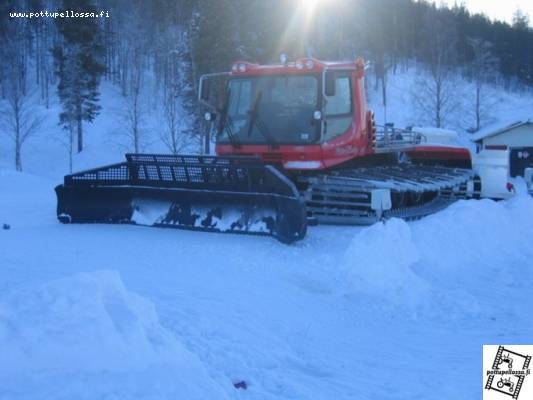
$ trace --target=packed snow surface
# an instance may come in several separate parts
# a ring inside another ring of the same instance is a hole
[[[16,291],[0,299],[0,345],[3,350],[0,377],[1,396],[7,398],[84,398],[91,399],[108,397],[111,393],[118,398],[144,398],[179,397],[186,392],[187,399],[226,398],[223,390],[209,376],[200,360],[184,348],[174,335],[160,325],[153,303],[126,290],[117,272],[109,271],[97,271],[64,278]]]
[[[533,336],[532,301],[533,263],[533,199],[524,195],[499,203],[488,200],[459,202],[439,213],[410,224],[396,219],[364,228],[319,226],[311,228],[305,240],[288,247],[270,238],[118,225],[61,225],[55,218],[54,181],[0,169],[0,222],[11,226],[0,231],[0,399],[225,399],[469,399],[481,397],[482,344],[528,344]],[[247,389],[236,389],[233,384],[245,381]]]

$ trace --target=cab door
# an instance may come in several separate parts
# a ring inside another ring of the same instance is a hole
[[[525,168],[533,168],[533,147],[523,147],[521,148],[512,148],[510,151],[510,176],[513,177],[520,176],[524,176],[524,172]]]

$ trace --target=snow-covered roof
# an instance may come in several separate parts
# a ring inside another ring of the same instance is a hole
[[[475,142],[482,140],[489,137],[495,136],[508,131],[515,128],[525,125],[533,124],[533,120],[529,119],[521,122],[521,120],[510,123],[501,124],[496,126],[492,125],[488,127],[477,132],[471,136],[471,140]]]

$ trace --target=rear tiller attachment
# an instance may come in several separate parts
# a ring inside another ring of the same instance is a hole
[[[151,154],[127,154],[125,162],[85,171],[65,176],[63,185],[55,187],[58,200],[57,211],[58,219],[65,223],[129,223],[197,230],[262,234],[274,236],[283,243],[290,243],[301,239],[305,236],[307,223],[305,205],[294,184],[275,168],[254,157],[240,156],[157,155]]]

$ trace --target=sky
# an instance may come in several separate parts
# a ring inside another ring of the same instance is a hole
[[[512,22],[512,17],[515,10],[519,8],[530,16],[530,25],[533,18],[533,0],[458,0],[457,3],[464,2],[468,9],[473,12],[484,12],[489,18],[501,20],[508,22]],[[456,0],[448,0],[444,2],[448,4],[448,5],[453,6]]]

